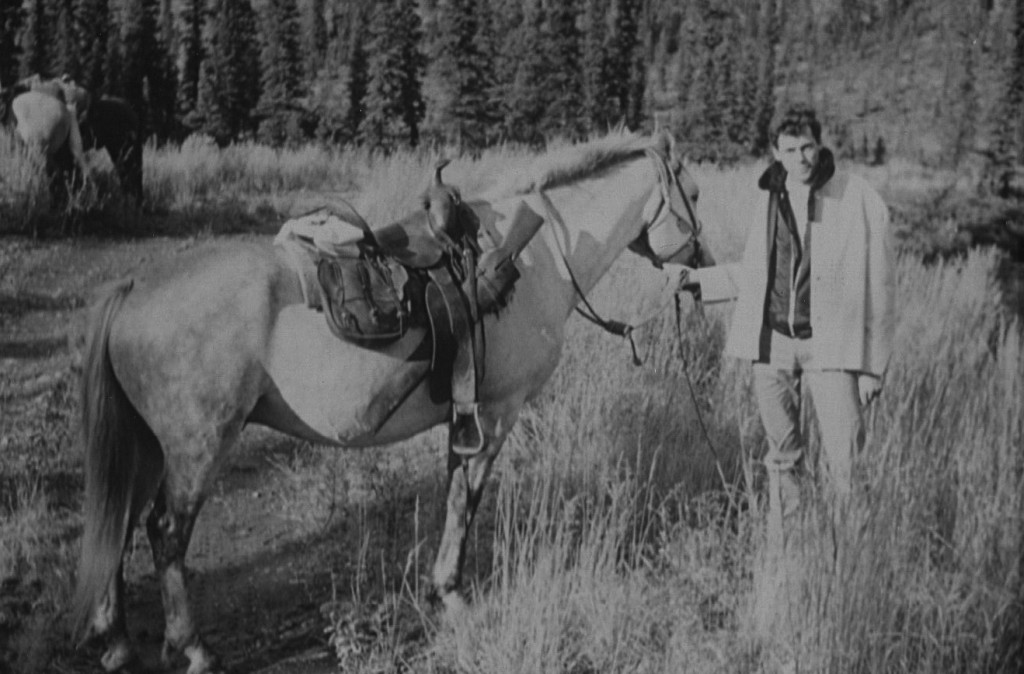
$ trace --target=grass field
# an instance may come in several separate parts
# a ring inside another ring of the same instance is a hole
[[[527,409],[501,456],[472,541],[468,576],[474,581],[472,609],[445,622],[425,601],[423,584],[438,537],[443,433],[437,430],[384,452],[354,453],[285,444],[259,435],[246,439],[246,457],[271,442],[273,461],[246,478],[245,495],[273,493],[272,516],[304,545],[335,535],[351,556],[343,565],[323,557],[333,590],[316,590],[323,610],[312,614],[343,671],[510,672],[1018,672],[1024,663],[1024,366],[1020,320],[1002,294],[1000,255],[988,249],[926,265],[909,253],[899,262],[897,345],[883,396],[868,414],[869,439],[859,465],[868,486],[836,530],[820,503],[806,513],[798,545],[781,570],[766,563],[757,457],[764,450],[746,366],[720,358],[729,308],[700,309],[685,298],[678,330],[670,305],[642,328],[638,341],[646,365],[632,367],[627,345],[574,318],[561,364],[541,398]],[[89,288],[152,259],[213,239],[264,235],[323,191],[346,193],[372,223],[412,210],[438,154],[427,152],[389,157],[308,149],[284,154],[250,145],[221,151],[204,143],[147,151],[145,215],[124,216],[115,196],[99,197],[96,221],[118,225],[112,236],[32,241],[23,237],[46,202],[28,167],[0,187],[0,361],[0,656],[16,671],[77,671],[63,622],[79,531],[80,464],[74,446],[76,322]],[[756,166],[725,170],[695,166],[710,245],[719,262],[737,259],[744,232],[732,194],[755,177]],[[598,308],[611,316],[629,316],[655,278],[645,262],[626,254],[594,294]],[[532,158],[528,151],[499,147],[477,158],[459,157],[444,173],[469,196]],[[945,177],[904,169],[867,177],[901,202],[904,214],[943,188]],[[232,479],[199,527],[237,533],[247,517]],[[145,579],[148,552],[142,536],[129,562],[130,579]],[[0,143],[0,160],[22,162],[14,145]],[[217,560],[204,563],[197,576],[217,576]],[[213,611],[211,619],[231,624],[233,616]]]

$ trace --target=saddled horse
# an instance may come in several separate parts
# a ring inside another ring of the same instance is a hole
[[[414,367],[407,359],[423,343],[425,331],[416,328],[385,349],[368,349],[335,339],[321,316],[305,307],[299,281],[280,250],[268,244],[252,243],[201,251],[113,287],[92,309],[82,377],[82,435],[85,448],[85,522],[75,613],[80,632],[105,639],[104,666],[117,670],[133,657],[123,606],[122,555],[135,522],[152,502],[146,525],[165,607],[165,656],[183,653],[190,660],[189,674],[213,671],[216,662],[195,625],[186,588],[185,556],[197,515],[216,474],[246,423],[261,424],[312,442],[347,447],[377,446],[407,438],[449,419],[450,403],[433,399],[428,381],[415,384],[381,424],[366,425],[366,415],[383,389]],[[524,205],[546,220],[516,260],[521,274],[508,307],[483,319],[486,348],[478,394],[483,449],[469,458],[449,451],[446,522],[431,576],[437,592],[448,608],[461,605],[460,580],[468,531],[492,463],[526,402],[537,395],[559,361],[567,320],[582,296],[593,288],[627,246],[658,264],[668,260],[701,267],[700,227],[693,209],[697,186],[672,154],[666,138],[612,137],[550,153],[516,176],[500,195],[474,204],[477,213],[488,213],[494,228],[505,233]],[[405,220],[428,221],[470,207],[449,190],[449,203],[431,200]]]

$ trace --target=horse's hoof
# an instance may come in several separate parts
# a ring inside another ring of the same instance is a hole
[[[129,642],[125,639],[121,639],[112,644],[101,657],[101,664],[106,672],[115,672],[123,669],[136,660],[136,655]]]
[[[185,655],[188,657],[190,664],[186,674],[222,674],[223,671],[220,666],[219,660],[202,642],[198,642],[196,645],[185,648]]]
[[[459,591],[445,593],[441,598],[447,618],[454,618],[465,614],[469,608],[469,604]]]
[[[161,650],[160,662],[162,669],[169,670],[173,669],[178,659],[178,650],[172,646],[169,642],[165,640]]]

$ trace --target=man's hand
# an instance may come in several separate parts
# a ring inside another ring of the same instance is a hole
[[[859,396],[862,406],[868,406],[880,395],[882,387],[882,382],[881,378],[871,374],[861,373],[858,377],[858,382]]]

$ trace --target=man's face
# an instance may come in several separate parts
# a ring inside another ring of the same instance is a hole
[[[776,146],[773,150],[774,158],[781,163],[786,170],[789,177],[794,178],[806,183],[810,180],[812,170],[816,164],[820,147],[810,134],[795,136],[780,134]]]

